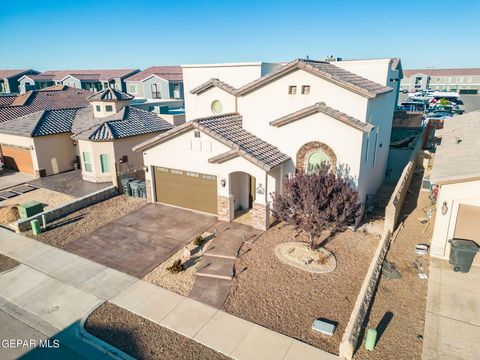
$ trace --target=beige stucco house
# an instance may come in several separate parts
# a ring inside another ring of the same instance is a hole
[[[0,143],[5,156],[7,150],[7,165],[16,170],[39,176],[47,176],[74,169],[75,163],[80,164],[84,180],[95,182],[110,182],[115,180],[117,172],[143,166],[143,156],[131,150],[134,145],[160,133],[173,128],[171,124],[154,114],[129,106],[129,102],[133,97],[127,94],[109,88],[89,96],[90,106],[81,108],[48,110],[40,111],[0,123]]]
[[[187,123],[136,146],[135,150],[142,152],[148,169],[147,180],[151,200],[217,215],[222,220],[231,221],[247,213],[249,217],[248,221],[254,228],[265,229],[270,225],[270,204],[272,194],[282,191],[282,182],[285,176],[327,160],[334,167],[347,166],[362,201],[381,186],[385,174],[391,128],[401,69],[399,59],[386,59],[333,63],[298,59],[286,64],[249,63],[245,64],[189,65],[183,67]]]

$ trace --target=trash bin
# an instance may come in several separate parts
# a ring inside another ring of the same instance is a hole
[[[140,181],[139,183],[138,181],[138,186],[139,194],[140,198],[146,199],[146,186],[145,181]]]
[[[476,243],[474,241],[462,239],[452,239],[448,241],[451,245],[449,263],[453,266],[453,270],[456,272],[461,271],[459,272],[466,273],[470,271],[471,265],[476,254],[479,250],[480,246]]]
[[[137,198],[141,197],[140,196],[139,191],[139,184],[140,180],[132,180],[129,184],[129,185],[131,189],[131,193],[132,197]]]
[[[31,224],[32,231],[33,235],[37,235],[41,233],[41,229],[39,220],[35,219],[30,222]]]
[[[124,194],[128,196],[132,196],[131,189],[129,185],[129,183],[135,178],[122,178],[121,181],[122,186]]]

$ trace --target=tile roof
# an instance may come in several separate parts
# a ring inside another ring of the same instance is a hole
[[[10,94],[6,94],[4,95],[0,95],[0,107],[3,106],[10,105],[17,97],[17,95]]]
[[[404,76],[410,76],[416,74],[424,74],[434,76],[444,76],[463,75],[465,76],[480,75],[480,68],[453,68],[451,69],[413,69],[403,70]]]
[[[473,111],[463,115],[457,116],[445,121],[444,128],[440,131],[437,130],[435,134],[441,136],[441,143],[437,147],[434,160],[432,173],[430,178],[431,182],[437,184],[470,181],[476,179],[480,179],[480,111]]]
[[[68,74],[62,79],[60,80],[64,81],[66,78],[71,77],[83,81],[100,81],[100,74]]]
[[[179,66],[152,66],[125,79],[125,81],[142,81],[154,75],[159,77],[168,81],[182,81],[183,77],[182,68]]]
[[[192,94],[199,94],[213,87],[217,87],[233,95],[235,95],[237,90],[232,86],[216,78],[211,78],[211,79],[200,85],[196,87],[189,92]]]
[[[377,95],[392,91],[393,89],[362,77],[334,65],[328,62],[297,59],[260,78],[248,83],[237,90],[236,94],[242,96],[283,76],[293,71],[300,69],[308,72],[330,82],[368,98],[373,98]]]
[[[78,109],[61,109],[59,110],[49,110],[36,112],[14,119],[0,123],[0,133],[14,135],[32,137],[42,136],[55,134],[66,133],[71,131],[72,126],[76,113]]]
[[[105,141],[162,131],[166,131],[172,129],[173,125],[153,113],[135,108],[130,106],[125,106],[117,113],[111,116],[103,118],[94,118],[92,109],[88,108],[89,112],[85,109],[79,111],[72,128],[74,134],[71,138],[79,140]]]
[[[126,100],[130,100],[134,98],[133,96],[128,94],[111,88],[108,88],[97,92],[87,98],[91,101],[109,101]]]
[[[203,132],[232,149],[237,156],[241,156],[267,171],[289,160],[289,156],[283,153],[276,147],[259,138],[242,128],[242,116],[236,112],[214,116],[196,119],[190,122],[159,135],[140,144],[132,148],[136,151],[142,150],[168,140],[188,130],[193,127]],[[233,152],[228,152],[217,156],[210,159],[211,162],[216,161],[220,162],[223,158],[233,156]]]
[[[60,81],[69,75],[78,76],[88,75],[95,74],[99,76],[98,79],[100,81],[107,81],[111,80],[115,78],[120,78],[122,79],[135,73],[139,71],[138,69],[109,69],[105,70],[53,70],[47,71],[42,73],[42,75],[47,75],[54,74],[54,81]]]
[[[344,123],[357,129],[364,132],[369,132],[375,127],[369,123],[363,122],[344,113],[334,109],[328,106],[323,102],[319,102],[277,119],[270,122],[270,126],[280,127],[301,119],[316,113],[320,112],[329,116]]]
[[[90,91],[62,86],[53,86],[53,87],[37,90],[30,91],[25,94],[13,97],[15,98],[10,104],[0,105],[0,123],[12,119],[40,111],[58,109],[79,108],[91,105],[86,98],[92,94]]]
[[[31,71],[35,71],[31,69],[0,69],[0,79],[3,79],[13,77]]]
[[[27,77],[35,81],[44,81],[49,80],[53,81],[54,77],[54,74],[36,74],[34,75],[26,75],[22,76],[22,78]]]

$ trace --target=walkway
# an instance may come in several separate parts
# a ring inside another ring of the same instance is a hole
[[[428,288],[426,320],[424,338],[423,359],[427,360],[442,359],[477,359],[480,353],[480,289],[478,285],[480,281],[480,266],[472,266],[469,273],[454,272],[447,260],[432,257],[430,261],[430,276]]]
[[[235,274],[234,264],[239,252],[240,248],[244,242],[252,241],[263,232],[254,229],[250,226],[233,222],[231,223],[221,222],[216,225],[217,235],[207,248],[200,261],[196,275],[195,282],[189,296],[190,298],[219,309],[225,301],[230,291],[231,281]]]
[[[121,307],[236,359],[282,359],[286,360],[303,359],[338,359],[338,357],[288,337],[182,296],[78,256],[0,228],[0,252],[23,263],[17,267],[0,275],[0,310],[5,311],[35,328],[42,326],[61,334],[69,334],[71,340],[74,330],[78,332],[79,320],[89,313],[97,306],[107,300]]]

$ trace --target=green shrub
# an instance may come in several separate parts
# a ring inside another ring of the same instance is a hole
[[[195,244],[193,245],[199,246],[203,245],[206,241],[206,239],[200,235],[196,237],[193,243]]]
[[[184,270],[185,270],[185,266],[182,262],[181,259],[176,259],[172,265],[173,266],[167,267],[167,269],[168,271],[173,274],[176,274]]]

